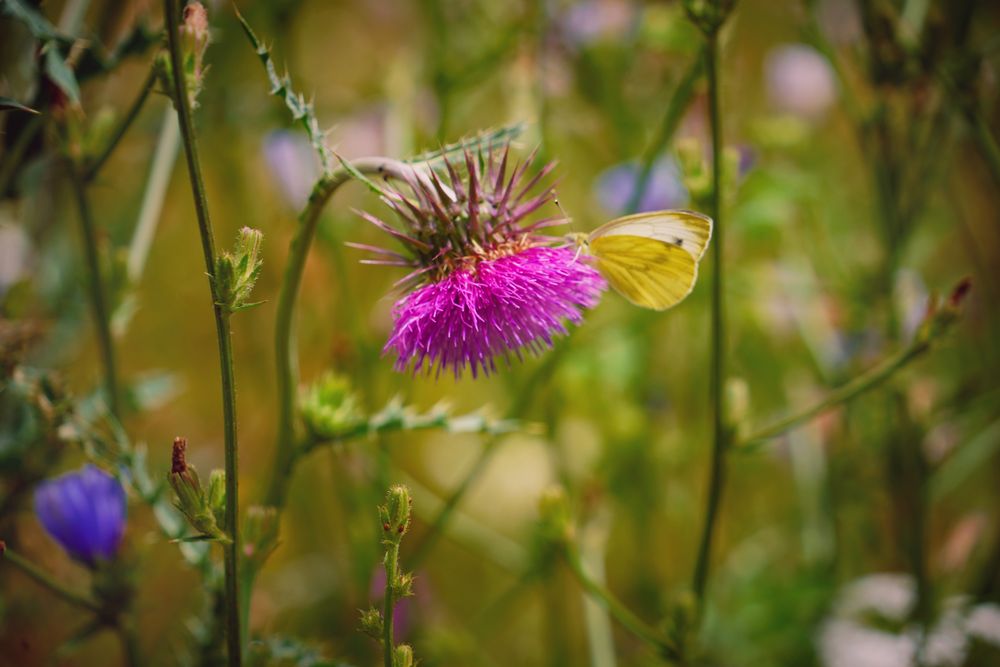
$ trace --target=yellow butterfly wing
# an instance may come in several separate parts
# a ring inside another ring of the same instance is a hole
[[[589,237],[591,243],[597,239],[615,236],[635,236],[656,240],[682,248],[690,253],[696,261],[701,259],[710,240],[712,231],[712,220],[708,216],[688,210],[666,210],[625,216],[611,221],[594,230]]]
[[[683,247],[654,238],[621,234],[609,234],[590,239],[589,248],[598,268],[614,289],[635,305],[656,310],[665,310],[677,304],[692,291],[697,275],[697,262],[695,257]]]

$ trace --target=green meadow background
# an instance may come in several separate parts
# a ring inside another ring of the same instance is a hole
[[[907,345],[933,297],[970,275],[973,287],[960,322],[929,352],[878,388],[756,448],[729,452],[703,635],[708,665],[859,665],[837,652],[871,639],[861,627],[893,636],[908,622],[883,610],[856,612],[853,636],[840,625],[848,593],[868,581],[875,600],[911,590],[914,526],[938,618],[961,595],[1000,612],[1000,313],[1000,194],[980,134],[998,132],[998,7],[989,2],[927,2],[926,72],[877,81],[856,3],[741,0],[721,35],[722,128],[733,166],[724,188],[726,370],[739,421],[752,430],[809,404]],[[370,606],[381,562],[376,507],[389,483],[406,482],[413,490],[415,523],[400,552],[403,568],[415,570],[417,594],[406,607],[406,635],[422,665],[653,665],[654,654],[599,610],[560,562],[544,564],[538,545],[538,500],[548,487],[562,484],[570,499],[581,549],[599,579],[638,615],[657,626],[687,595],[704,515],[713,418],[709,410],[710,262],[688,300],[664,314],[637,309],[612,292],[550,351],[477,378],[396,373],[391,355],[382,356],[401,270],[361,265],[344,240],[387,246],[392,241],[353,212],[362,208],[392,222],[391,213],[360,185],[349,184],[328,205],[305,270],[296,323],[303,384],[331,370],[348,378],[366,412],[379,410],[395,397],[423,412],[444,401],[458,415],[477,412],[520,420],[520,431],[498,439],[440,539],[411,561],[442,501],[458,487],[489,444],[480,436],[434,430],[388,434],[317,450],[294,473],[279,547],[262,573],[251,604],[251,634],[297,636],[352,665],[380,662],[377,645],[358,631],[358,610]],[[679,2],[287,0],[239,3],[241,11],[314,106],[331,144],[341,155],[407,157],[488,129],[524,122],[514,152],[557,161],[558,197],[574,231],[587,231],[624,212],[636,163],[657,156],[649,195],[665,206],[706,209],[695,172],[709,150],[703,78],[671,142],[656,151],[657,134],[672,95],[702,47]],[[234,316],[242,508],[261,499],[272,468],[276,427],[273,331],[276,298],[288,247],[318,165],[277,99],[227,2],[208,2],[213,40],[196,116],[204,175],[219,247],[227,247],[243,225],[264,232],[264,265],[253,296],[264,303]],[[156,398],[122,420],[130,439],[146,445],[153,475],[167,474],[173,437],[187,437],[189,458],[203,473],[224,463],[216,338],[189,185],[181,157],[175,164],[144,270],[132,286],[115,340],[121,376]],[[76,211],[49,131],[0,203],[0,302],[4,319],[37,321],[45,332],[24,363],[57,372],[73,395],[86,398],[99,387],[100,366],[82,278],[84,267]],[[125,548],[139,586],[136,620],[149,665],[178,664],[203,586],[172,546],[157,535],[150,509],[132,499]],[[77,612],[14,572],[0,569],[0,665],[116,665],[118,646],[104,634],[54,658],[81,624]],[[89,190],[106,258],[128,251],[169,100],[155,93]],[[98,133],[135,98],[155,52],[152,47],[82,85],[81,132]],[[85,587],[88,577],[43,534],[27,498],[0,519],[1,536],[66,582]],[[161,26],[161,6],[142,0],[93,0],[84,17],[84,34],[111,44],[138,22]],[[32,43],[13,18],[0,18],[0,93],[11,98],[31,80]],[[878,188],[884,163],[904,173],[901,200],[914,208],[906,238],[887,239]],[[973,59],[979,64],[970,86],[980,130],[935,73]],[[84,454],[66,446],[43,461],[50,474],[80,466]],[[991,664],[1000,654],[973,642],[958,660],[925,665]],[[889,139],[859,127],[857,111],[880,110]],[[952,21],[958,5],[974,13],[960,40]],[[900,452],[920,452],[916,478],[900,465]],[[4,482],[16,479],[21,454],[5,458]],[[40,10],[55,22],[65,3],[46,0]],[[893,17],[920,3],[879,2]],[[816,45],[835,53],[839,78]]]

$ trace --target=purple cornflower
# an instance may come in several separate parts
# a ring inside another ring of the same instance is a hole
[[[554,167],[550,164],[529,179],[524,179],[532,158],[508,171],[508,147],[501,152],[466,153],[463,166],[445,160],[442,174],[427,169],[414,171],[406,179],[406,189],[390,189],[383,199],[403,221],[403,232],[364,212],[363,217],[403,243],[406,254],[369,246],[351,244],[382,256],[365,262],[413,268],[400,282],[411,288],[393,308],[394,326],[384,351],[395,350],[397,357],[396,368],[452,370],[457,378],[466,367],[475,375],[496,371],[496,357],[522,356],[522,349],[536,353],[551,345],[555,336],[567,333],[566,322],[580,323],[583,309],[595,307],[607,284],[594,268],[578,258],[574,247],[547,247],[554,240],[538,235],[540,229],[566,222],[561,216],[525,223],[526,218],[554,199],[552,186],[532,197],[528,194]]]
[[[126,515],[126,499],[124,489],[114,477],[89,463],[81,469],[47,481],[39,485],[34,494],[35,513],[47,532],[73,558],[89,566],[94,566],[100,561],[111,561],[116,554],[124,532]]]

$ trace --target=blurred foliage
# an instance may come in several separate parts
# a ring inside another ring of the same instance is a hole
[[[701,638],[706,665],[857,665],[848,649],[913,644],[917,626],[929,630],[925,665],[994,665],[1000,613],[1000,313],[1000,202],[999,7],[983,0],[740,1],[723,31],[721,70],[725,165],[728,369],[749,432],[797,411],[903,350],[919,332],[930,298],[970,275],[973,287],[962,320],[926,354],[865,395],[753,449],[731,451]],[[416,575],[402,638],[422,665],[600,665],[609,648],[621,666],[659,664],[651,649],[599,610],[560,560],[560,540],[577,539],[584,570],[657,632],[682,633],[704,504],[711,424],[708,408],[708,269],[687,301],[663,315],[634,309],[613,293],[552,351],[476,380],[400,375],[380,352],[390,326],[398,270],[361,265],[345,241],[374,244],[379,235],[351,209],[388,211],[363,187],[348,186],[327,206],[305,273],[297,315],[305,453],[291,483],[278,539],[266,509],[248,513],[262,552],[254,553],[248,665],[375,664],[379,649],[358,630],[358,612],[377,598],[382,547],[374,510],[392,483],[404,480],[414,494],[413,523],[399,560]],[[171,543],[193,534],[168,497],[171,444],[177,435],[189,439],[188,459],[205,471],[223,465],[217,352],[189,185],[180,159],[168,181],[150,174],[155,156],[172,157],[164,116],[172,110],[153,77],[161,26],[160,4],[136,0],[0,0],[0,537],[62,580],[82,586],[86,576],[47,539],[30,511],[35,483],[89,457],[120,473],[131,493],[126,556],[139,574],[134,615],[145,665],[219,664],[218,572],[202,542]],[[273,322],[288,244],[321,166],[311,144],[323,139],[342,157],[428,155],[481,130],[526,123],[515,148],[558,161],[559,200],[578,232],[618,215],[648,160],[689,207],[702,208],[710,185],[704,80],[698,78],[672,140],[655,152],[674,93],[701,54],[701,38],[678,2],[626,0],[284,1],[239,4],[278,71],[287,70],[301,98],[278,100],[230,5],[207,1],[211,31],[196,114],[206,186],[218,240],[232,239],[246,226],[262,232],[267,243],[245,245],[230,259],[235,305],[262,302],[233,316],[240,426],[242,507],[259,504],[269,483],[275,436]],[[113,664],[119,649],[103,634],[54,657],[81,627],[79,612],[0,566],[0,655],[13,664]],[[147,80],[155,88],[88,187],[124,397],[120,420],[103,410],[100,356],[87,305],[87,268],[65,158],[87,166],[111,139]],[[894,573],[901,616],[854,600],[879,573]],[[145,192],[164,196],[148,258],[135,231]],[[610,198],[600,184],[625,164],[624,192]],[[430,529],[452,498],[455,503],[440,539]],[[886,666],[916,664],[906,654]]]

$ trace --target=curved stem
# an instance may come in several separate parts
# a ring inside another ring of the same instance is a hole
[[[179,35],[179,0],[163,0],[172,73],[173,96],[181,132],[193,194],[205,264],[212,298],[220,360],[224,427],[226,502],[224,528],[231,541],[223,545],[224,554],[227,657],[229,666],[237,667],[241,664],[242,644],[240,636],[238,566],[239,541],[238,524],[238,455],[235,386],[229,313],[216,292],[214,238],[200,166],[189,98],[186,88]]]
[[[158,71],[155,63],[151,68],[138,95],[113,133],[104,149],[99,154],[89,161],[83,170],[82,177],[85,182],[89,182],[95,178],[98,172],[110,156],[130,126],[137,117],[154,86],[158,78]]]
[[[669,102],[657,133],[643,157],[635,187],[627,203],[627,213],[636,213],[650,183],[652,172],[657,158],[672,139],[695,93],[696,85],[702,74],[705,63],[705,54],[701,51],[687,70],[674,92]]]
[[[654,628],[645,623],[616,598],[610,591],[590,577],[583,566],[580,556],[575,547],[567,544],[564,555],[570,570],[578,582],[587,592],[607,609],[608,613],[633,635],[649,644],[662,656],[673,659],[677,657],[678,653],[671,641]]]
[[[711,215],[714,221],[712,254],[713,268],[711,322],[711,408],[713,415],[713,443],[705,521],[703,526],[692,583],[692,588],[700,607],[704,597],[710,565],[712,541],[724,484],[724,467],[728,436],[724,420],[725,411],[723,386],[724,380],[724,310],[723,306],[724,278],[723,265],[724,227],[721,216],[721,155],[722,151],[721,116],[719,107],[718,28],[705,34],[708,44],[706,52],[709,104],[708,111],[711,131],[712,177]]]
[[[4,546],[0,551],[1,556],[28,576],[33,580],[68,602],[97,614],[102,612],[100,605],[86,594],[70,589],[54,579],[48,574],[26,559],[15,553],[8,547]]]
[[[353,177],[341,166],[323,178],[314,188],[307,205],[299,219],[299,226],[292,240],[278,297],[275,328],[276,382],[278,401],[278,430],[275,459],[269,486],[266,495],[266,505],[282,507],[285,502],[290,474],[296,458],[295,413],[295,393],[297,382],[297,357],[293,329],[294,310],[308,253],[323,209],[338,188]],[[399,178],[413,168],[404,163],[387,158],[362,158],[352,162],[352,167],[363,174],[380,175],[393,178]]]
[[[811,406],[779,420],[771,425],[764,427],[739,440],[738,447],[749,446],[780,435],[801,425],[826,411],[855,398],[861,394],[880,385],[901,369],[930,349],[932,341],[923,339],[915,341],[902,351],[830,392],[827,396]]]
[[[96,230],[85,189],[83,177],[75,164],[68,160],[68,168],[80,219],[87,265],[90,300],[104,372],[104,386],[109,410],[116,418],[120,418],[118,388],[115,357],[110,322],[110,314],[106,300],[105,287],[101,278],[100,263],[97,246]]]

